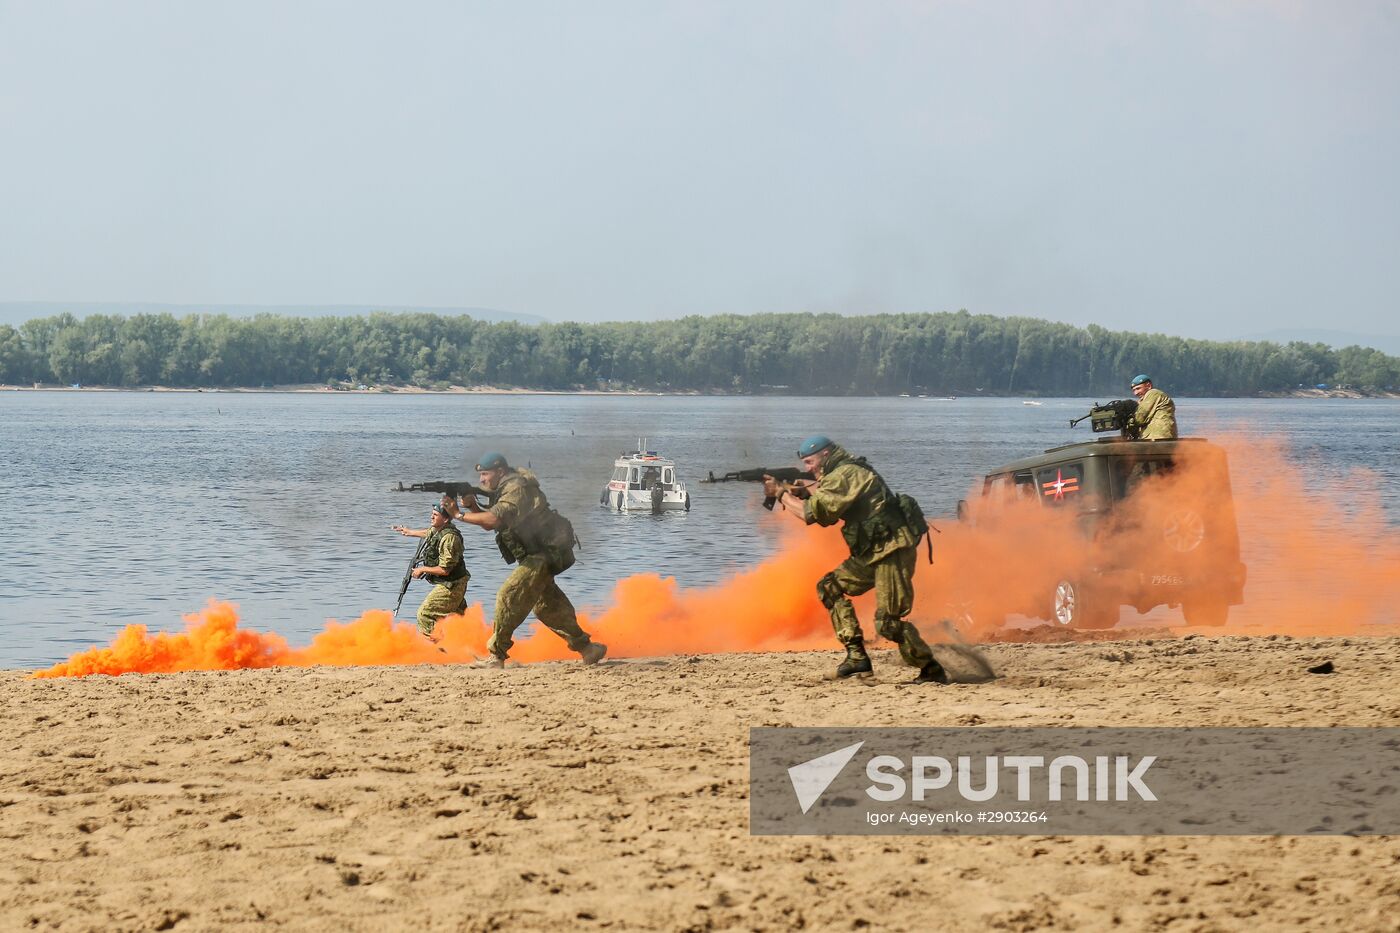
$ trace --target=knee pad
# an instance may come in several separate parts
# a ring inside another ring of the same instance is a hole
[[[845,598],[845,593],[834,573],[829,573],[819,580],[816,588],[819,598],[824,606],[829,610]]]
[[[904,619],[885,616],[875,618],[876,632],[883,638],[896,644],[901,644],[904,639]]]

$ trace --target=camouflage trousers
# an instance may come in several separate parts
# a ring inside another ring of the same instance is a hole
[[[932,659],[932,654],[915,626],[905,620],[913,607],[914,592],[913,580],[918,548],[910,547],[899,550],[874,563],[852,556],[818,582],[817,591],[824,605],[828,608],[837,638],[857,656],[864,655],[862,631],[853,605],[848,597],[865,593],[873,587],[876,592],[875,628],[879,636],[896,643],[905,664],[921,668]]]
[[[591,638],[579,627],[574,606],[556,583],[543,555],[530,555],[520,562],[503,583],[497,595],[493,630],[487,645],[488,651],[497,658],[505,659],[513,643],[513,634],[532,611],[542,624],[565,640],[571,650],[580,652],[590,644]]]
[[[420,633],[426,636],[431,635],[437,623],[443,616],[460,611],[465,607],[465,592],[470,577],[465,577],[450,584],[441,583],[433,585],[419,607],[417,614],[417,626]]]

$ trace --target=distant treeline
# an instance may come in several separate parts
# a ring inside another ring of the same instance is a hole
[[[433,387],[480,385],[541,389],[610,388],[857,395],[913,392],[1122,396],[1132,375],[1145,371],[1175,395],[1243,395],[1324,384],[1373,388],[1400,387],[1400,359],[1362,346],[1337,349],[1315,343],[1217,342],[1073,326],[1025,318],[1001,318],[964,312],[855,316],[801,314],[720,315],[657,322],[523,325],[421,313],[309,318],[264,315],[248,318],[208,315],[56,316],[0,328],[0,384],[54,383],[111,386],[245,387],[342,382]]]

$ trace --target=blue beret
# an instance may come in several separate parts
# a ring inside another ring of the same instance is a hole
[[[1136,375],[1131,382],[1131,386],[1136,386],[1144,383],[1148,383],[1152,381],[1148,375],[1144,374]]]
[[[475,467],[477,471],[484,471],[509,468],[506,458],[501,454],[497,452],[487,452],[480,459]]]
[[[804,440],[799,448],[798,453],[798,457],[807,457],[817,453],[822,450],[835,445],[827,436],[818,434],[811,436]]]
[[[451,519],[452,517],[450,512],[440,504],[436,504],[431,508],[434,513],[440,514],[446,518]]]

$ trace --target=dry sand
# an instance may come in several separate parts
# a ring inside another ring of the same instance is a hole
[[[147,930],[268,926],[320,930],[561,928],[766,929],[1400,929],[1400,838],[1054,837],[753,838],[747,834],[747,729],[758,725],[1035,725],[1400,725],[1399,638],[1295,639],[1272,637],[997,645],[987,652],[1005,676],[991,684],[912,688],[889,652],[877,653],[874,683],[831,683],[832,653],[716,656],[608,663],[589,669],[557,662],[496,671],[459,668],[294,669],[35,681],[16,671],[0,674],[4,753],[0,785],[0,929]],[[1307,675],[1305,666],[1333,659],[1334,676]]]

